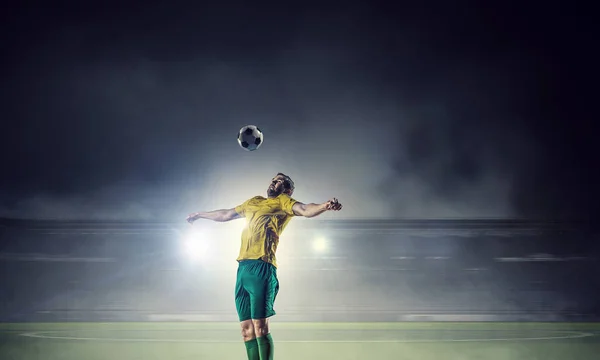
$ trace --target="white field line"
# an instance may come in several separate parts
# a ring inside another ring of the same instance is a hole
[[[531,337],[500,338],[458,339],[408,339],[378,340],[374,339],[360,340],[277,340],[278,343],[428,343],[451,342],[482,342],[505,341],[530,341],[557,340],[581,338],[594,336],[597,334],[578,331],[555,331],[564,335]],[[159,339],[155,338],[143,339],[86,337],[70,336],[63,336],[51,335],[62,332],[57,330],[52,331],[41,331],[22,333],[18,335],[33,338],[52,339],[82,341],[88,341],[129,342],[156,342],[179,343],[238,343],[242,340],[217,340],[195,339]],[[109,331],[104,328],[103,331]]]

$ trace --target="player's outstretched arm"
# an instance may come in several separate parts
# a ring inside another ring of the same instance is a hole
[[[242,216],[236,212],[234,208],[229,209],[223,209],[206,212],[198,212],[190,214],[185,220],[191,224],[195,221],[199,219],[206,219],[219,222],[224,222],[229,221],[240,218]]]
[[[296,202],[293,206],[292,209],[295,215],[309,218],[317,216],[321,214],[326,211],[332,210],[333,211],[338,211],[342,209],[342,204],[337,201],[336,197],[326,202],[319,204],[312,203],[306,204],[300,202]]]

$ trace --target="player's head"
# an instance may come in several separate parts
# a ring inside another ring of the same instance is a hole
[[[267,191],[268,197],[276,197],[283,193],[287,194],[290,196],[292,195],[295,187],[294,183],[290,177],[282,173],[278,173],[272,180],[269,186]]]

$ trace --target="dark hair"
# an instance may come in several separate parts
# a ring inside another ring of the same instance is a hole
[[[285,189],[291,191],[289,192],[293,192],[295,188],[294,182],[293,181],[289,176],[282,173],[279,173],[275,176],[281,176],[285,179],[283,183]]]

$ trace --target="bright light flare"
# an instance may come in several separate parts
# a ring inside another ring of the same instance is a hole
[[[195,231],[191,231],[183,240],[182,246],[185,254],[189,259],[197,261],[205,258],[207,254],[209,247],[209,238],[206,234]]]
[[[328,247],[328,240],[323,237],[317,237],[313,242],[313,249],[318,253],[323,253],[327,251]]]
[[[188,257],[194,260],[199,260],[205,257],[207,252],[208,248],[206,244],[198,240],[186,240],[184,243],[184,249]]]

